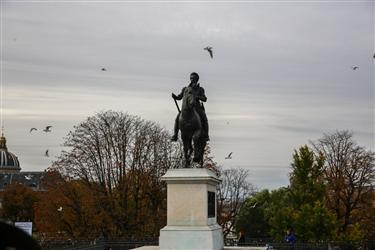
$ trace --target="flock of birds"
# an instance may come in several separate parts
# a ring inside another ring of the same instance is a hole
[[[202,49],[205,50],[209,53],[210,58],[213,59],[213,47],[209,46],[206,47]],[[47,133],[52,131],[51,130],[52,126],[46,126],[46,128],[42,130]],[[233,152],[231,152],[224,158],[227,160],[232,159],[232,156]],[[359,69],[359,66],[352,66],[351,69],[355,71]],[[45,157],[49,157],[49,151],[48,148],[45,152]],[[30,129],[30,133],[34,131],[37,131],[37,128],[34,128],[34,127]],[[101,71],[107,71],[107,69],[103,67],[102,66]],[[373,56],[373,59],[375,59],[375,53]],[[227,122],[227,126],[229,123],[230,122]]]
[[[203,49],[206,50],[207,50],[212,60],[213,58],[213,48],[209,46],[208,46]],[[52,126],[48,125],[41,131],[44,131],[46,133],[51,132],[51,130]],[[29,133],[32,133],[34,131],[38,131],[38,129],[34,127],[32,127],[31,129],[30,127]],[[46,149],[45,153],[44,154],[45,157],[49,157],[49,149]],[[232,152],[231,152],[225,159],[231,159],[231,156]],[[101,70],[102,71],[104,72],[108,70],[104,67],[102,67]]]
[[[46,133],[51,132],[51,130],[52,126],[49,125],[45,127],[42,131],[44,131]],[[30,128],[29,134],[30,133],[34,132],[32,131],[37,131],[38,129],[34,127]],[[44,154],[45,157],[49,157],[49,150],[47,149]]]

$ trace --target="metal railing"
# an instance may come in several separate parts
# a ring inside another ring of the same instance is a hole
[[[283,242],[277,242],[269,238],[265,238],[261,239],[246,239],[244,243],[238,244],[235,239],[225,241],[225,246],[237,246],[250,247],[261,246],[268,250],[375,250],[375,241],[357,242],[321,242],[317,243],[303,242],[298,242],[293,245]],[[86,240],[74,240],[76,241],[69,240],[63,241],[55,240],[40,242],[43,250],[103,250],[109,246],[114,250],[127,250],[144,246],[158,246],[158,238],[148,238],[143,240],[123,239],[108,239]]]
[[[289,243],[276,241],[271,238],[246,238],[245,242],[239,243],[233,239],[229,239],[225,240],[225,246],[242,246],[247,247],[252,246],[250,247],[262,246],[269,250],[375,250],[375,241],[367,241],[345,242],[298,242],[293,245]]]
[[[127,239],[113,239],[109,240],[103,239],[98,239],[96,240],[64,240],[66,241],[60,240],[55,240],[40,242],[40,244],[43,250],[103,250],[109,246],[114,250],[127,250],[139,247],[153,245],[158,246],[158,239],[131,240]]]

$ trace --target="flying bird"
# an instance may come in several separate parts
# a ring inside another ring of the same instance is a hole
[[[61,205],[57,210],[58,212],[62,212],[63,209]]]
[[[49,151],[48,148],[45,152],[45,157],[49,157]]]
[[[27,180],[31,180],[32,176],[28,175],[27,177],[25,174],[24,178]]]
[[[47,132],[51,132],[51,130],[49,130],[53,127],[51,126],[46,126],[46,127],[43,131],[47,133]]]
[[[359,69],[359,66],[352,66],[352,70],[356,70]]]
[[[252,205],[251,208],[255,208],[257,206],[257,202],[254,202],[256,203]]]
[[[234,152],[230,152],[227,157],[224,158],[226,159],[232,159],[232,153]]]
[[[101,71],[107,71],[107,69],[105,68],[101,68]]]
[[[30,131],[30,133],[35,130],[36,132],[37,130],[37,128],[31,128]]]
[[[212,47],[207,46],[207,47],[204,48],[205,51],[206,49],[209,53],[212,60],[213,58],[213,54]]]
[[[375,53],[373,56],[373,59],[375,59]]]

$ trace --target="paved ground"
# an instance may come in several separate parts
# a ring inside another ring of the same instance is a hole
[[[266,247],[224,247],[224,249],[222,250],[266,250]],[[132,250],[159,250],[159,247],[157,246],[145,246],[143,247],[142,247],[134,249]],[[202,250],[204,250],[203,248]]]

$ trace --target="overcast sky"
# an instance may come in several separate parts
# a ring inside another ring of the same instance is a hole
[[[2,69],[4,130],[9,150],[18,156],[23,171],[44,170],[59,153],[66,134],[87,117],[108,109],[127,112],[158,123],[171,132],[177,111],[171,95],[189,83],[189,74],[194,71],[199,72],[201,85],[205,88],[208,101],[205,105],[210,126],[211,148],[216,161],[224,167],[242,167],[250,170],[250,181],[260,188],[275,188],[287,185],[293,150],[328,133],[345,129],[353,131],[355,140],[363,146],[374,150],[374,1],[336,1],[198,2],[176,2],[76,1],[1,1],[2,41]],[[213,59],[202,49],[212,45],[214,53]],[[41,129],[49,124],[53,126],[52,133],[42,133]],[[224,160],[225,156],[233,150],[233,160]],[[37,127],[40,131],[29,134],[30,127]],[[51,158],[43,157],[46,149],[50,151]],[[355,71],[350,68],[355,65],[360,67]],[[103,66],[108,71],[100,71]]]

